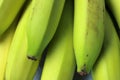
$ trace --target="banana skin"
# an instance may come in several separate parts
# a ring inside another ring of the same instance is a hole
[[[15,19],[21,8],[25,2],[25,0],[0,0],[0,36],[7,30]]]
[[[105,15],[105,35],[104,40],[103,47],[101,51],[100,55],[95,65],[94,66],[93,70],[92,71],[93,80],[120,80],[120,48],[119,39],[114,27],[114,25],[110,16],[106,10]]]
[[[74,6],[73,4],[73,0],[66,0],[66,1],[63,11],[59,25],[54,37],[53,38],[49,45],[48,46],[47,51],[47,55],[45,59],[45,61],[42,72],[41,79],[39,80],[73,80],[73,76],[75,71],[76,64],[75,63],[75,57],[73,49],[73,39],[72,41],[73,35],[73,10]]]
[[[91,70],[99,54],[103,43],[104,33],[103,16],[104,11],[105,7],[104,4],[104,0],[75,0],[74,6],[75,4],[74,13],[75,13],[74,16],[74,30],[73,34],[74,34],[73,36],[74,48],[76,60],[77,66],[77,72],[82,76],[83,76],[89,73]]]
[[[29,18],[29,15],[31,7],[31,3],[30,3],[22,16],[17,26],[17,30],[16,28],[15,34],[13,38],[13,40],[11,44],[8,57],[7,62],[7,64],[5,76],[5,80],[33,80],[35,73],[39,64],[39,61],[33,61],[28,59],[27,56],[28,43],[27,42],[27,34],[26,32],[27,22]]]
[[[19,20],[17,20],[13,22],[8,30],[6,30],[4,34],[0,37],[0,80],[4,80],[6,67],[7,60],[10,46],[13,38],[14,34],[17,24],[17,21]]]
[[[120,8],[119,10],[120,7],[119,2],[120,4],[120,0],[105,0],[106,4],[106,5],[111,11],[116,20],[118,24],[120,30]]]
[[[27,31],[28,45],[28,54],[27,54],[29,59],[36,60],[40,60],[42,54],[44,50],[53,37],[57,28],[62,12],[65,1],[66,0],[46,0],[48,1],[44,0],[32,0],[33,5],[30,13],[30,18],[28,22],[29,23],[27,27]]]

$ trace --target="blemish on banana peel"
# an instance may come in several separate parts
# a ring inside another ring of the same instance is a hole
[[[37,59],[33,56],[27,56],[28,59],[36,61]]]
[[[85,56],[88,57],[88,54]]]

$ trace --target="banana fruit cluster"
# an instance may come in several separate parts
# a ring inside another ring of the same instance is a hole
[[[86,77],[91,71],[93,80],[120,80],[120,40],[118,36],[120,36],[119,32],[120,28],[120,19],[119,15],[120,15],[119,5],[117,0],[17,0],[0,0],[0,80],[32,80],[36,79],[34,78],[39,67],[42,65],[40,78],[37,79],[38,80],[75,80],[75,74],[77,74],[81,77]],[[113,23],[115,19],[115,21],[118,26]],[[111,15],[115,17],[114,19]]]

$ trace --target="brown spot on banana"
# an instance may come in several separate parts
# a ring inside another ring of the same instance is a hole
[[[85,56],[88,57],[88,54]]]
[[[35,61],[38,60],[33,56],[27,56],[28,59]]]

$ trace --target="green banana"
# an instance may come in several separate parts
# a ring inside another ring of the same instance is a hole
[[[103,46],[100,56],[97,61],[92,71],[93,80],[120,80],[120,48],[119,39],[114,27],[114,25],[111,18],[110,17],[107,11],[105,13],[105,23],[104,21],[105,25],[105,34]]]
[[[8,30],[6,30],[4,34],[0,37],[0,80],[4,80],[6,67],[7,60],[9,49],[10,46],[12,41],[15,30],[15,29],[17,25],[17,21],[16,23],[17,20],[13,22]]]
[[[33,62],[31,68],[29,70],[29,76],[28,74],[26,80],[35,80],[35,78],[37,71],[39,67],[39,61],[35,62]]]
[[[69,1],[71,0],[66,0],[65,6],[61,18],[58,28],[52,40],[48,46],[47,50],[47,54],[45,60],[45,61],[42,72],[41,79],[39,80],[73,80],[73,77],[75,69],[76,64],[75,63],[75,57],[73,49],[73,42],[72,37],[73,31],[72,33],[73,29],[73,11],[74,13],[73,8],[73,0]]]
[[[59,20],[62,12],[65,0],[46,0],[48,1],[44,0],[34,0],[32,1],[33,5],[30,13],[30,18],[28,22],[29,23],[27,29],[28,45],[28,58],[33,60],[40,59],[41,55],[48,44],[52,38],[55,32],[58,25]]]
[[[14,20],[21,8],[25,1],[26,0],[0,0],[0,36],[5,32]]]
[[[104,1],[105,0],[75,0],[75,9],[74,13],[75,11],[74,20],[74,38],[73,40],[74,44],[74,48],[76,60],[77,66],[77,73],[78,71],[81,76],[88,74],[92,68],[100,52],[102,46],[104,35],[103,17],[103,13],[105,8]]]
[[[105,0],[106,2],[106,4],[111,11],[115,18],[119,26],[119,30],[120,28],[120,8],[119,10],[120,7],[119,2],[120,4],[120,0]]]
[[[30,10],[32,6],[31,7],[31,3],[30,3],[24,13],[18,24],[17,28],[15,32],[15,34],[13,38],[13,40],[10,47],[8,58],[7,62],[6,73],[5,80],[33,80],[33,78],[37,69],[39,62],[40,61],[33,61],[28,59],[27,56],[27,47],[28,49],[27,40],[27,35],[26,30],[27,24],[29,17]]]

